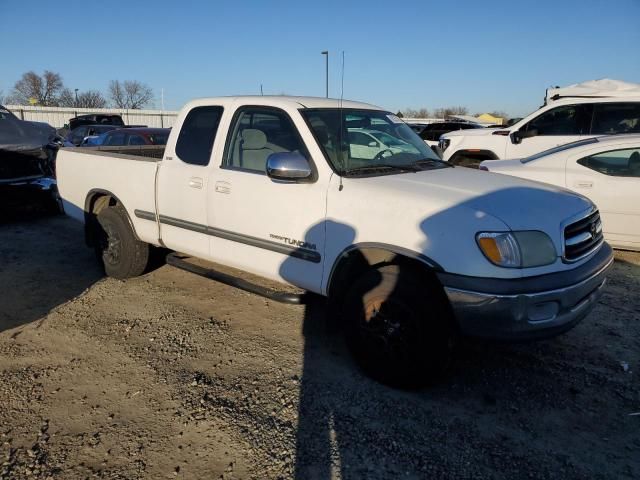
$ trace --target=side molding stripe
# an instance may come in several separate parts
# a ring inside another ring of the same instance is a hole
[[[160,215],[159,218],[160,223],[228,240],[287,255],[314,263],[321,263],[321,256],[318,252],[311,250],[293,247],[275,242],[251,236],[229,231],[187,221],[171,217]],[[147,220],[155,221],[155,213],[139,210],[134,210],[136,217]]]

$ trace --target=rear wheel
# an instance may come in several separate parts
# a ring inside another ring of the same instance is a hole
[[[428,281],[410,268],[391,265],[369,271],[356,281],[348,294],[345,304],[348,343],[359,365],[375,379],[390,385],[406,388],[416,388],[436,380],[443,374],[450,362],[454,341],[454,334],[449,309],[440,286],[434,281]]]
[[[124,279],[140,275],[145,271],[149,258],[149,245],[137,239],[130,225],[126,211],[119,205],[103,208],[97,216],[97,229],[95,240],[96,254],[104,266],[105,273],[109,276],[119,279]]]

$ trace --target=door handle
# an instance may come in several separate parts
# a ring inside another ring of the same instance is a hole
[[[217,181],[215,184],[215,192],[220,193],[226,194],[230,194],[231,192],[231,185],[229,182],[221,181]]]
[[[193,188],[201,189],[203,186],[203,179],[198,177],[191,177],[189,180],[189,186]]]
[[[593,186],[593,182],[591,181],[576,181],[575,183],[574,181],[574,186],[584,188],[592,188]]]

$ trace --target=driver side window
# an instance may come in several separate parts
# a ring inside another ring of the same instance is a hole
[[[233,127],[230,131],[223,163],[225,167],[250,171],[257,173],[266,173],[266,163],[269,156],[274,153],[285,152],[299,152],[308,159],[310,158],[296,128],[287,114],[283,111],[277,109],[265,107],[244,107],[236,113]]]
[[[577,135],[588,134],[591,120],[591,109],[589,105],[565,105],[547,111],[529,122],[523,129],[525,131],[531,131],[536,130],[538,136],[567,135]]]

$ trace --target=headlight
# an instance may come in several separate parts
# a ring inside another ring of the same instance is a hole
[[[443,152],[448,148],[450,144],[450,140],[448,139],[439,138],[439,143],[438,145],[441,151]]]
[[[481,232],[475,237],[481,250],[487,259],[496,265],[509,268],[522,268],[542,266],[553,263],[558,257],[554,246],[548,235],[539,231],[521,231],[519,232]]]

